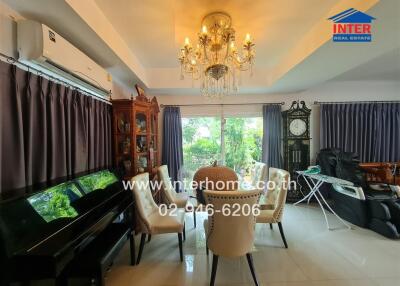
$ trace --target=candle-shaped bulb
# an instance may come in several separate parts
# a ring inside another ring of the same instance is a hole
[[[251,38],[249,33],[247,33],[245,39],[245,43],[250,43],[251,42]]]
[[[192,65],[196,65],[196,60],[192,59],[191,62]]]
[[[190,41],[188,37],[186,37],[185,40],[185,46],[189,46],[190,45]]]
[[[202,32],[203,34],[207,34],[207,28],[204,24],[202,27]]]
[[[235,51],[235,43],[232,41],[230,45],[231,50],[234,51]]]

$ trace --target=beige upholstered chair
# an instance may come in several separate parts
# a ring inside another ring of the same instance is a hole
[[[166,165],[162,165],[157,169],[158,177],[161,183],[161,196],[164,203],[168,205],[175,204],[176,204],[178,208],[185,208],[188,201],[189,197],[187,193],[177,193],[174,188],[171,181],[168,170],[168,166]]]
[[[269,178],[267,194],[267,204],[260,205],[261,211],[260,215],[256,217],[257,223],[269,223],[271,228],[273,223],[277,223],[279,228],[282,239],[286,248],[288,247],[284,234],[281,220],[282,222],[283,213],[287,195],[287,191],[289,186],[290,180],[290,174],[286,171],[281,169],[273,168],[269,168]]]
[[[261,162],[255,162],[253,169],[252,167],[251,178],[251,183],[257,190],[261,186],[259,182],[263,182],[262,184],[266,182],[267,180],[268,173],[268,169],[266,164]]]
[[[204,193],[207,204],[212,206],[214,213],[208,219],[204,221],[204,228],[206,233],[207,253],[209,248],[213,253],[212,271],[210,285],[214,285],[218,261],[218,256],[231,257],[238,257],[246,255],[253,279],[257,286],[258,283],[254,269],[251,252],[253,245],[255,233],[255,218],[252,206],[256,206],[262,191],[261,190],[249,191],[212,191],[206,190]],[[230,213],[223,213],[223,209],[229,209]],[[237,216],[232,213],[238,209]]]
[[[139,225],[142,233],[138,257],[137,258],[137,263],[139,265],[146,238],[146,235],[151,235],[169,233],[178,233],[179,248],[180,254],[180,260],[183,261],[182,240],[182,233],[185,237],[184,228],[184,218],[185,214],[184,211],[178,209],[164,210],[161,212],[159,208],[153,199],[149,184],[149,173],[143,173],[132,178],[133,186],[133,192],[137,210]]]
[[[203,189],[223,191],[233,191],[238,189],[238,177],[234,170],[228,167],[224,166],[206,166],[208,167],[203,167],[197,170],[193,178],[193,181],[202,186]],[[220,183],[217,182],[224,182]]]
[[[238,177],[234,170],[228,167],[222,166],[217,166],[215,162],[212,166],[203,167],[197,170],[193,178],[193,182],[199,187],[194,191],[209,189],[207,190],[229,191],[233,191],[238,189]],[[201,208],[201,202],[199,202],[198,206],[195,206],[194,215],[194,225],[196,228],[196,218],[195,213],[196,209]]]
[[[173,203],[179,208],[186,208],[187,203],[189,199],[189,195],[186,193],[177,193],[174,188],[171,181],[169,174],[167,165],[161,165],[157,170],[159,180],[161,184],[161,193],[162,201],[170,207]],[[196,227],[196,214],[194,209],[192,209],[193,213],[194,227]]]

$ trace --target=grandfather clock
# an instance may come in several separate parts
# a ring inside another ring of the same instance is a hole
[[[282,112],[283,122],[283,136],[284,158],[284,168],[290,172],[292,181],[297,179],[297,175],[296,171],[301,170],[305,170],[310,164],[310,118],[311,110],[307,108],[304,101],[293,101],[289,110]],[[296,190],[292,189],[288,192],[287,200],[290,202],[295,201],[302,198],[305,190],[301,190],[299,186],[297,186]]]

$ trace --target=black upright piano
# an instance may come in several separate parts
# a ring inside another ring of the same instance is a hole
[[[104,271],[111,264],[112,260],[128,239],[130,240],[131,254],[131,263],[134,264],[133,217],[133,197],[130,191],[124,189],[122,183],[114,173],[108,170],[93,172],[15,199],[4,200],[0,202],[0,285],[8,285],[12,282],[19,282],[26,286],[31,280],[54,279],[56,285],[67,285],[69,276],[84,274],[79,272],[96,272],[97,285],[103,285]]]

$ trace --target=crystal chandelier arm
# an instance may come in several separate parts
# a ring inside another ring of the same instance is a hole
[[[231,58],[237,68],[242,71],[245,71],[249,69],[253,63],[254,59],[254,51],[253,46],[255,45],[250,42],[250,43],[245,44],[243,47],[244,50],[242,54],[240,54],[236,51],[233,52]]]
[[[208,62],[209,62],[209,57],[207,52],[207,48],[206,45],[203,45],[204,57],[205,61]]]
[[[179,57],[180,65],[181,63],[181,68],[185,73],[190,74],[191,74],[192,78],[196,80],[200,78],[200,74],[199,70],[200,70],[197,63],[197,56],[196,51],[194,54],[193,52],[193,48],[189,45],[185,44],[185,45],[181,50],[181,56]]]
[[[226,49],[224,58],[224,62],[229,61],[230,44],[230,41],[228,41],[226,45]]]
[[[210,42],[211,41],[209,36],[205,33],[201,33],[200,35],[199,33],[199,44],[203,49],[204,63],[209,61],[209,54],[208,56],[207,48]]]

